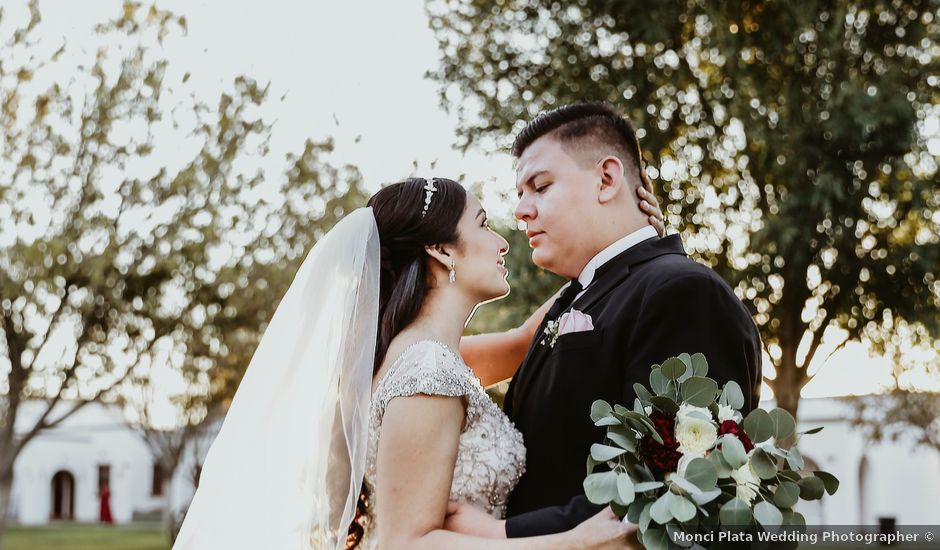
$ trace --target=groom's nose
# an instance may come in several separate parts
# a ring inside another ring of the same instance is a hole
[[[527,221],[535,217],[535,210],[533,201],[524,194],[514,211],[514,217],[521,221]]]

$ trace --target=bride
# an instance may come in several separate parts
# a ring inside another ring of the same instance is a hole
[[[465,325],[478,305],[509,293],[504,257],[509,243],[490,229],[479,200],[451,179],[410,179],[382,188],[364,207],[348,215],[312,248],[268,325],[203,467],[200,483],[173,550],[397,548],[511,549],[624,548],[628,529],[608,508],[566,533],[519,539],[482,539],[443,530],[449,502],[470,503],[502,518],[508,496],[525,469],[525,448],[520,433],[484,391],[478,379],[457,352]],[[536,326],[545,305],[522,328]]]

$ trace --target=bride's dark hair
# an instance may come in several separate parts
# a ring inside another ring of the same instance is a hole
[[[379,322],[373,374],[377,372],[385,358],[392,339],[415,320],[427,294],[429,282],[429,257],[424,247],[440,244],[451,244],[459,242],[457,226],[465,208],[467,199],[465,189],[455,181],[442,178],[432,179],[410,178],[403,181],[386,186],[370,198],[367,205],[372,207],[378,230],[381,247],[381,264],[379,306]],[[358,547],[364,533],[362,521],[365,516],[369,496],[363,484],[358,504],[356,517],[349,530],[346,549]],[[426,186],[432,180],[436,189],[425,214]]]
[[[411,178],[383,188],[370,198],[368,205],[372,207],[378,230],[381,247],[381,260],[379,322],[374,369],[376,373],[385,358],[391,340],[415,319],[427,293],[429,281],[429,257],[424,247],[439,244],[458,243],[457,225],[466,205],[466,192],[460,184],[448,179],[434,178],[433,183],[437,191],[433,193],[426,214],[422,215],[426,199],[426,186],[429,180]]]

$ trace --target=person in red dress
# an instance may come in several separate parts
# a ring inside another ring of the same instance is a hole
[[[110,503],[111,493],[108,485],[103,485],[99,493],[100,499],[100,522],[107,524],[113,524],[113,520]]]

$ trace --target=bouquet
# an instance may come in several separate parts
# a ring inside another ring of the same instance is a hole
[[[588,499],[595,504],[610,504],[616,514],[638,525],[638,537],[645,547],[653,549],[709,546],[711,542],[773,540],[769,535],[782,529],[805,528],[805,518],[792,509],[799,499],[814,500],[835,492],[839,483],[835,476],[823,471],[804,472],[804,461],[796,445],[802,435],[818,433],[822,427],[795,434],[795,419],[780,407],[770,411],[755,409],[742,419],[744,397],[740,386],[732,381],[720,388],[714,379],[707,377],[708,367],[703,354],[682,354],[652,367],[649,379],[652,392],[640,384],[633,385],[637,397],[632,410],[600,400],[592,404],[591,417],[597,426],[607,426],[606,442],[592,445],[583,488]]]

